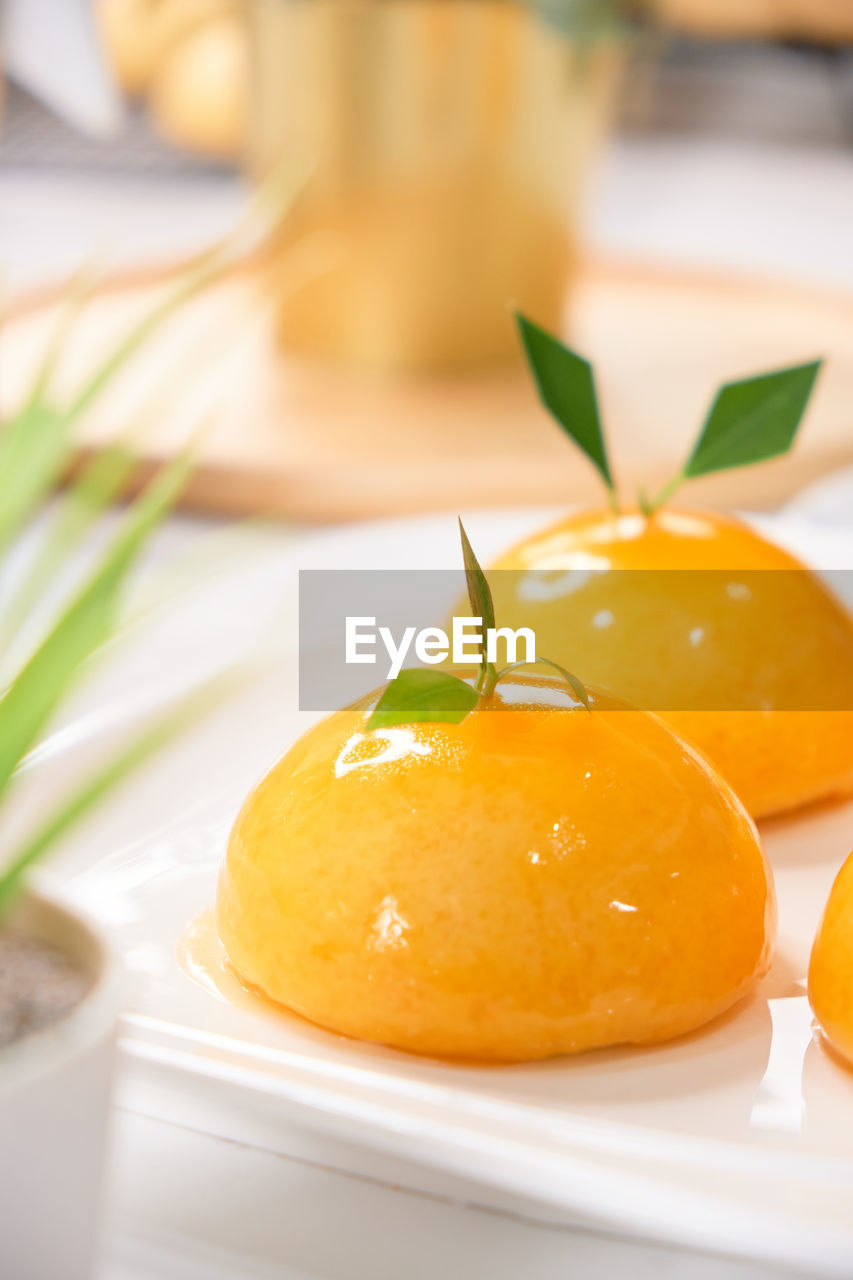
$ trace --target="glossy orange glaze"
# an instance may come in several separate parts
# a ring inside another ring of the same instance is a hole
[[[503,556],[489,573],[499,626],[533,626],[538,653],[564,664],[583,679],[666,716],[677,730],[700,747],[730,782],[754,816],[763,816],[853,791],[853,618],[799,561],[734,518],[666,508],[649,519],[638,512],[584,511],[530,537]],[[584,574],[584,570],[655,571],[651,573]]]
[[[842,867],[832,887],[824,915],[813,946],[809,971],[809,996],[812,1008],[829,1043],[853,1067],[853,853]]]
[[[520,677],[500,683],[497,694],[458,725],[432,723],[366,731],[374,696],[317,724],[277,763],[247,800],[234,826],[219,883],[216,923],[232,964],[245,981],[304,1016],[334,1031],[424,1054],[491,1061],[534,1059],[612,1044],[657,1042],[694,1029],[729,1008],[768,966],[776,920],[772,879],[751,820],[734,795],[710,767],[657,718],[595,694],[592,713],[573,706],[564,688],[546,679]]]

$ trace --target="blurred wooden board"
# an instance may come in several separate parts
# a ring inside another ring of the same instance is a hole
[[[681,30],[724,38],[749,37],[803,38],[818,41],[853,41],[853,8],[848,0],[655,0],[655,13],[665,23]]]
[[[90,447],[120,430],[141,427],[142,455],[150,464],[171,456],[203,427],[200,461],[185,500],[193,508],[228,514],[273,514],[308,521],[334,521],[404,512],[509,504],[596,501],[601,493],[594,473],[543,413],[522,368],[435,380],[395,380],[284,358],[272,338],[272,305],[261,265],[236,270],[185,307],[137,357],[82,425],[80,447]],[[606,262],[588,264],[579,281],[566,327],[575,345],[594,360],[599,374],[605,420],[623,496],[630,502],[639,483],[653,490],[683,462],[717,382],[819,355],[829,358],[795,451],[789,458],[692,483],[691,503],[759,508],[775,505],[818,476],[853,460],[853,297],[805,287]],[[122,331],[164,291],[169,272],[110,279],[79,318],[56,380],[59,389],[76,387]],[[49,292],[14,305],[0,341],[0,406],[6,410],[20,399],[58,316],[58,295]]]

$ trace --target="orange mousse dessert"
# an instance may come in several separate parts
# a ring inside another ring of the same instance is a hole
[[[833,885],[822,921],[813,946],[809,971],[809,997],[814,1013],[829,1044],[853,1067],[853,853],[842,867]]]
[[[770,872],[751,819],[727,784],[659,718],[591,691],[588,710],[558,679],[509,673],[457,723],[425,721],[370,728],[378,694],[330,716],[308,731],[249,795],[232,831],[218,889],[217,926],[232,965],[246,984],[329,1030],[420,1054],[492,1062],[530,1060],[610,1045],[655,1043],[700,1027],[738,1001],[769,965],[775,926],[775,899]]]
[[[756,818],[853,792],[853,618],[805,565],[735,518],[668,506],[673,494],[688,480],[775,457],[791,448],[821,366],[815,361],[725,384],[715,394],[701,430],[684,464],[652,500],[641,492],[632,506],[620,503],[599,413],[591,364],[530,321],[519,316],[520,335],[541,400],[562,429],[599,472],[610,506],[578,513],[522,542],[494,565],[493,586],[498,612],[506,626],[534,628],[539,648],[599,686],[662,716],[707,754]]]
[[[612,690],[633,703],[656,711],[707,754],[755,817],[768,815],[853,791],[853,619],[822,583],[795,558],[735,518],[665,506],[654,513],[583,511],[525,540],[499,560],[490,575],[497,613],[506,625],[532,627],[539,648],[598,686]]]

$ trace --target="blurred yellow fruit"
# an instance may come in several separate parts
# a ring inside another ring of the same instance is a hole
[[[537,653],[557,661],[595,685],[664,715],[680,734],[701,747],[756,817],[853,792],[853,619],[827,589],[799,561],[733,517],[666,508],[649,518],[638,512],[585,511],[572,516],[520,543],[497,562],[490,577],[499,626],[534,628]]]
[[[154,32],[155,24],[153,15],[158,5],[152,0],[98,0],[96,11],[102,40],[111,65],[123,89],[132,96],[147,89],[156,60]]]
[[[155,75],[150,89],[149,102],[152,118],[159,132],[173,144],[213,156],[231,158],[240,155],[244,144],[247,112],[248,64],[247,34],[240,16],[227,14],[200,25],[171,47]]]
[[[278,762],[248,798],[233,828],[219,884],[216,924],[232,965],[247,984],[316,1023],[338,1032],[422,1054],[489,1061],[538,1059],[605,1045],[658,1042],[701,1026],[737,1001],[769,964],[776,919],[772,879],[752,822],[728,786],[658,718],[593,693],[591,713],[571,704],[563,685],[533,677],[508,678],[459,725],[426,723],[368,731],[375,695],[318,723]]]
[[[853,853],[842,867],[832,887],[824,915],[813,946],[809,971],[809,1000],[828,1042],[853,1066]]]
[[[101,35],[108,58],[124,90],[131,95],[143,94],[147,91],[164,58],[175,43],[198,26],[225,13],[236,13],[235,0],[96,0],[96,14]]]

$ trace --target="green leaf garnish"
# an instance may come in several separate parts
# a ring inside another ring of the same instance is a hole
[[[458,522],[462,546],[467,588],[472,616],[482,618],[482,639],[480,645],[481,667],[481,685],[485,684],[485,693],[490,692],[496,678],[496,668],[488,663],[486,653],[486,632],[495,627],[495,618],[493,600],[487,579],[477,559],[460,518]]]
[[[687,478],[760,462],[783,454],[790,449],[811,395],[822,361],[819,360],[723,385],[718,391],[696,445],[684,469]]]
[[[482,618],[483,630],[495,627],[495,619],[493,601],[489,585],[484,573],[476,557],[460,518],[458,522],[462,545],[467,589],[473,616]],[[481,644],[481,653],[485,649]]]
[[[516,313],[517,323],[528,363],[534,378],[541,401],[563,430],[596,466],[608,490],[611,502],[615,502],[615,486],[607,454],[600,417],[593,371],[590,363],[520,313]]]
[[[478,703],[479,695],[476,689],[457,677],[445,672],[423,668],[403,669],[387,686],[367,723],[368,730],[424,722],[460,723]]]
[[[658,510],[687,479],[757,463],[782,455],[791,449],[823,361],[817,360],[722,385],[717,392],[698,439],[684,467],[672,477],[651,502],[641,490],[638,503],[645,514]],[[586,360],[518,312],[516,317],[525,353],[543,404],[565,432],[595,465],[608,488],[611,505],[616,509],[615,488],[604,441],[592,367]]]
[[[559,664],[547,658],[537,656],[535,664],[522,661],[511,664],[501,669],[496,676],[498,681],[514,671],[522,668],[540,664],[548,666],[557,672],[569,686],[576,698],[580,701],[587,711],[592,711],[587,690],[583,683],[575,676]]]
[[[765,461],[786,453],[792,446],[823,362],[817,360],[722,385],[717,392],[695,446],[683,469],[668,482],[646,510],[655,511],[688,479]]]
[[[484,636],[480,646],[480,674],[475,687],[449,672],[420,668],[403,669],[387,686],[367,722],[367,730],[422,722],[433,723],[460,723],[478,704],[480,697],[489,697],[500,679],[517,669],[542,663],[558,672],[587,711],[591,710],[587,690],[580,680],[558,664],[546,658],[537,658],[535,663],[520,661],[498,670],[486,657],[486,632],[495,628],[494,605],[489,585],[460,520],[459,525],[470,605],[473,616],[482,618]]]

